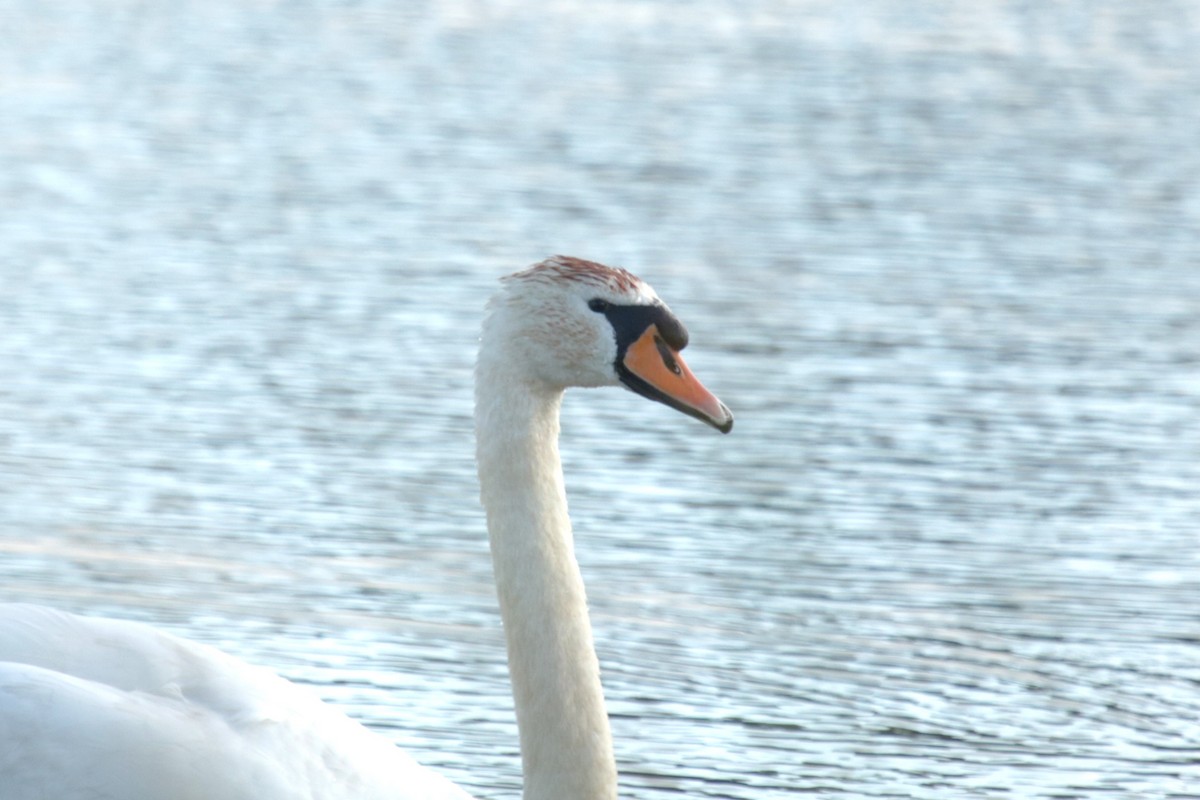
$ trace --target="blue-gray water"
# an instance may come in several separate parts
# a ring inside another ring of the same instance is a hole
[[[486,799],[517,796],[516,740],[471,457],[470,373],[480,309],[496,277],[556,251],[626,265],[650,280],[692,329],[691,366],[739,417],[731,437],[623,392],[578,392],[568,397],[562,446],[627,797],[1179,798],[1200,796],[1200,10],[1190,2],[622,2],[1,2],[0,20],[0,596],[155,622],[302,679]]]

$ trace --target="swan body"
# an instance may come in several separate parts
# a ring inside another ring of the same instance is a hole
[[[96,798],[106,800],[257,800],[281,798],[360,798],[372,800],[469,800],[469,795],[442,776],[423,767],[385,739],[319,700],[313,692],[210,647],[177,637],[140,623],[83,617],[37,606],[12,604],[0,606],[0,704],[0,797],[9,800]]]
[[[476,371],[477,462],[508,652],[521,747],[525,800],[613,800],[616,796],[616,770],[582,581],[575,558],[557,443],[562,392],[569,386],[622,385],[728,432],[733,416],[691,374],[678,352],[687,344],[687,332],[648,285],[624,271],[560,255],[508,277],[488,305]],[[469,800],[469,794],[316,697],[311,691],[219,651],[138,623],[82,617],[34,605],[0,605],[0,799],[15,800]]]

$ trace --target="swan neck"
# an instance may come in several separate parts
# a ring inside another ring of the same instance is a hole
[[[559,416],[562,392],[519,381],[488,360],[485,349],[478,365],[476,395],[477,456],[482,500],[485,507],[498,596],[507,642],[509,667],[520,736],[525,800],[611,800],[616,797],[616,769],[582,580],[574,552],[558,446]]]

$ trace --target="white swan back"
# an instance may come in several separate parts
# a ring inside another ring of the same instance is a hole
[[[320,701],[313,692],[207,646],[190,642],[138,623],[87,618],[35,606],[0,604],[0,773],[4,800],[164,800],[272,800],[276,798],[392,800],[462,800],[469,796],[446,779],[422,767],[396,747]]]

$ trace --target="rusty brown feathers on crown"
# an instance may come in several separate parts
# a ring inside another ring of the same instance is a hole
[[[643,284],[639,278],[623,268],[611,267],[598,263],[570,256],[556,255],[508,277],[519,280],[538,279],[563,280],[603,286],[622,293],[635,292]]]

